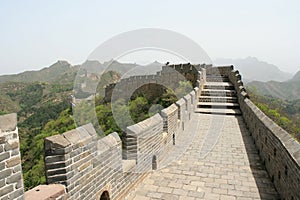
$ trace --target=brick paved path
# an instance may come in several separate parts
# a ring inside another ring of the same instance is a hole
[[[229,199],[280,199],[260,160],[252,140],[241,116],[221,115],[194,113],[189,126],[180,137],[172,152],[164,162],[160,165],[158,170],[152,172],[132,192],[128,195],[127,199],[140,199],[144,200],[151,199],[166,199],[171,200],[182,199],[186,200],[193,199],[220,199],[224,200]]]

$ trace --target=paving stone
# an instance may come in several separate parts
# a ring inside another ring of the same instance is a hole
[[[268,199],[278,199],[278,195],[271,181],[264,170],[257,170],[253,169],[253,163],[261,163],[254,145],[248,131],[245,127],[242,116],[222,116],[222,120],[219,116],[194,113],[191,118],[190,124],[181,135],[182,140],[178,139],[176,145],[171,151],[167,158],[161,161],[163,167],[154,171],[150,174],[137,186],[133,192],[135,194],[134,199],[139,199],[142,195],[150,199],[213,199],[231,200],[246,199],[259,199],[263,196]],[[215,137],[209,137],[209,134],[213,134],[214,127],[219,127],[221,131],[213,147],[204,158],[201,152],[209,147],[204,145],[204,141],[216,139]],[[261,191],[269,191],[264,193]]]

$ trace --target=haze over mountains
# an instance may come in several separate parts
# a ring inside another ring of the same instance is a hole
[[[263,95],[270,96],[284,100],[295,100],[300,99],[300,69],[294,76],[290,73],[282,71],[276,66],[263,61],[261,61],[254,57],[249,57],[242,59],[216,59],[215,62],[216,65],[220,65],[233,64],[235,68],[239,70],[242,75],[242,79],[248,88],[255,89],[259,94]]]
[[[88,60],[81,65],[72,65],[66,61],[58,61],[50,66],[37,71],[28,71],[14,75],[4,75],[0,76],[0,83],[9,82],[23,82],[27,83],[34,82],[43,82],[65,84],[72,84],[74,81],[76,76],[87,72],[99,76],[104,70],[109,71],[109,70],[118,72],[122,77],[127,77],[135,75],[154,74],[161,69],[162,64],[156,61],[148,65],[144,66],[133,63],[123,63],[113,60],[107,62],[101,63],[97,61],[92,61]],[[215,65],[224,65],[233,64],[241,73],[243,77],[243,81],[247,84],[248,87],[255,87],[261,94],[283,99],[300,99],[300,71],[293,76],[291,73],[281,71],[278,66],[261,61],[254,57],[248,57],[243,59],[215,59]]]
[[[95,60],[89,60],[85,61],[82,65],[72,65],[66,61],[62,61],[60,60],[50,66],[37,71],[26,71],[18,74],[10,75],[0,75],[0,84],[8,81],[17,82],[40,82],[59,83],[64,84],[74,80],[77,73],[79,75],[86,72],[90,73],[99,74],[105,71],[115,71],[122,75],[126,77],[134,75],[153,74],[161,70],[162,64],[156,61],[148,65],[143,66],[133,63],[119,63],[118,61],[112,60],[107,62],[101,63]]]
[[[291,73],[281,71],[278,67],[272,64],[266,63],[268,62],[261,61],[254,57],[246,57],[248,58],[238,59],[228,59],[220,58],[216,59],[214,64],[219,65],[225,65],[232,64],[236,67],[235,68],[239,70],[243,77],[244,82],[256,81],[260,81],[265,82],[273,80],[274,81],[285,81],[291,79],[294,75]]]
[[[145,66],[139,65],[135,63],[121,63],[117,61],[113,60],[107,62],[101,63],[95,60],[88,60],[82,64],[73,66],[66,61],[58,61],[50,66],[42,69],[38,71],[27,71],[19,74],[13,75],[4,75],[0,76],[0,83],[8,81],[27,82],[42,81],[47,82],[51,82],[64,81],[66,77],[72,76],[81,68],[86,70],[91,73],[100,73],[108,68],[113,71],[116,71],[122,74],[129,71],[126,76],[132,75],[151,74],[161,70],[162,63],[156,62],[156,61]],[[244,82],[259,81],[265,82],[270,81],[285,81],[289,80],[293,78],[293,73],[285,72],[281,70],[276,66],[263,61],[261,61],[254,57],[249,57],[242,59],[229,59],[219,58],[215,60],[214,65],[229,65],[233,64],[238,71],[239,69],[243,77]],[[300,77],[300,71],[294,78]]]
[[[273,81],[264,82],[256,81],[251,82],[247,84],[248,87],[253,88],[258,92],[263,95],[271,96],[277,98],[284,100],[299,100],[300,98],[300,71],[298,71],[293,77],[292,79],[283,82]]]

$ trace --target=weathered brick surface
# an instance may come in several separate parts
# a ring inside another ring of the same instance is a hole
[[[181,99],[180,99],[175,103],[178,108],[178,116],[179,122],[178,120],[179,126],[179,131],[183,131],[188,121],[188,116],[186,110],[187,107],[186,102],[182,97]],[[180,135],[180,132],[179,133]]]
[[[40,185],[30,190],[25,193],[25,200],[66,200],[67,198],[65,186],[64,186],[60,184],[53,184],[49,185]]]
[[[176,141],[177,134],[178,130],[178,107],[174,104],[173,104],[167,108],[162,110],[161,113],[161,115],[163,119],[163,131],[167,133],[167,137],[166,139],[168,144],[169,144],[175,145]],[[170,145],[168,145],[169,148]],[[166,148],[165,150],[167,150]]]
[[[283,199],[300,199],[300,144],[292,138],[289,134],[270,119],[257,107],[249,99],[244,87],[238,70],[232,70],[229,76],[230,81],[233,83],[238,93],[238,99],[243,115],[243,117],[249,129],[253,139],[253,141],[256,146],[268,172],[268,173],[277,189]]]
[[[19,147],[19,143],[17,123],[17,115],[15,114],[6,115],[0,116],[0,159],[0,199],[22,199],[24,194],[23,181],[21,169],[21,161]]]
[[[96,133],[91,125],[87,125],[68,132],[58,136],[45,138],[45,155],[47,182],[65,184],[68,198],[75,199],[99,199],[102,192],[107,191],[109,192],[111,199],[121,199],[152,170],[160,167],[160,162],[163,158],[168,156],[169,152],[175,141],[178,134],[182,131],[184,124],[190,120],[190,112],[193,112],[199,89],[197,88],[174,104],[150,118],[131,126],[127,127],[123,140],[123,150],[121,147],[121,141],[117,133],[113,133],[101,139],[97,139]],[[133,82],[138,80],[143,81],[139,78],[131,78],[127,80]],[[173,79],[169,79],[169,84],[175,83]],[[174,73],[174,70],[167,71],[166,69],[165,73]]]
[[[190,123],[198,97],[206,80],[206,74],[228,76],[238,93],[239,102],[247,127],[244,127],[239,119],[228,117],[227,129],[223,139],[217,146],[216,152],[212,152],[215,157],[202,163],[192,156],[198,154],[199,140],[195,140],[194,146],[189,147],[192,154],[185,154],[182,161],[173,164],[178,165],[171,173],[166,170],[163,177],[158,177],[152,180],[146,179],[147,191],[143,190],[136,194],[136,198],[147,199],[155,198],[162,199],[192,199],[199,198],[210,199],[273,198],[276,192],[264,186],[270,181],[263,173],[258,175],[266,177],[256,184],[262,184],[264,191],[257,192],[250,175],[239,168],[239,173],[237,173],[234,166],[247,165],[247,161],[240,163],[244,158],[240,156],[240,147],[236,137],[228,137],[236,134],[230,125],[243,127],[242,134],[250,133],[254,143],[269,174],[282,198],[289,199],[299,199],[300,183],[299,170],[300,147],[290,136],[262,113],[249,99],[238,72],[231,67],[212,68],[208,66],[193,66],[186,64],[184,65],[174,65],[172,69],[168,67],[164,67],[163,71],[152,76],[142,76],[132,77],[123,81],[125,87],[139,82],[144,84],[151,83],[161,83],[173,85],[180,80],[189,80],[197,87],[183,98],[154,116],[135,125],[127,127],[122,150],[121,140],[116,132],[98,140],[96,132],[91,123],[60,135],[50,137],[45,139],[45,162],[47,183],[58,183],[59,191],[55,193],[52,199],[61,200],[66,198],[71,199],[100,199],[101,194],[106,190],[109,194],[111,199],[122,199],[154,169],[160,169],[163,161],[174,160],[173,154],[187,148],[186,137],[180,138],[180,147],[173,144],[173,134],[177,138],[186,128],[189,134],[196,131],[195,123]],[[8,119],[0,118],[5,121],[0,124],[0,199],[23,199],[23,189],[18,138],[16,123],[7,126],[6,122],[14,119],[17,115],[10,115]],[[224,174],[223,165],[232,169]],[[181,164],[187,161],[194,164],[187,166]],[[203,117],[196,122],[204,122],[208,119]],[[252,160],[257,159],[255,153],[250,155]],[[249,143],[247,148],[251,147],[249,151],[254,151]],[[248,136],[244,135],[244,139],[248,142]],[[203,125],[203,131],[208,131]],[[163,81],[162,77],[169,77]],[[171,183],[171,179],[178,180]],[[218,167],[211,168],[212,164]],[[199,182],[199,177],[204,180]],[[230,160],[225,158],[232,156]],[[218,156],[221,151],[222,157]],[[155,186],[158,182],[160,187]],[[200,190],[204,187],[206,191]],[[217,158],[220,162],[216,163]]]
[[[179,81],[190,81],[194,87],[198,87],[204,81],[204,77],[199,70],[203,70],[206,65],[178,64],[180,65],[174,65],[162,66],[162,70],[158,72],[154,75],[145,75],[129,76],[131,77],[121,79],[118,83],[114,83],[106,86],[105,91],[105,100],[109,102],[110,101],[114,101],[121,97],[125,99],[129,99],[139,88],[143,88],[143,92],[152,93],[156,96],[161,95],[163,90],[160,89],[150,90],[149,91],[147,87],[142,87],[147,85],[154,84],[159,85],[169,89],[175,90],[178,85]]]
[[[7,168],[10,168],[15,166],[19,164],[20,164],[21,160],[19,156],[14,156],[16,157],[10,158],[10,159],[6,161],[6,164]]]

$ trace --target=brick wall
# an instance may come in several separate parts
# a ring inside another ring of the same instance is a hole
[[[24,190],[23,183],[20,154],[19,147],[19,140],[17,124],[17,115],[15,114],[6,115],[0,116],[0,199],[23,199]]]
[[[248,127],[263,163],[264,163],[268,173],[282,199],[300,199],[300,144],[285,131],[269,118],[249,99],[245,89],[241,80],[241,76],[237,70],[232,70],[229,76],[230,81],[234,84],[235,88],[238,93],[239,102],[245,122]]]
[[[129,99],[134,93],[137,89],[145,85],[150,84],[156,84],[169,89],[175,90],[175,89],[180,81],[184,81],[188,80],[192,83],[193,87],[198,87],[205,81],[206,75],[205,71],[205,67],[209,67],[209,65],[199,65],[181,64],[179,65],[173,65],[163,66],[161,71],[154,75],[148,75],[132,76],[127,78],[121,79],[118,83],[114,83],[106,86],[105,91],[105,99],[107,102],[114,101],[120,98]],[[158,92],[160,90],[155,90]]]

